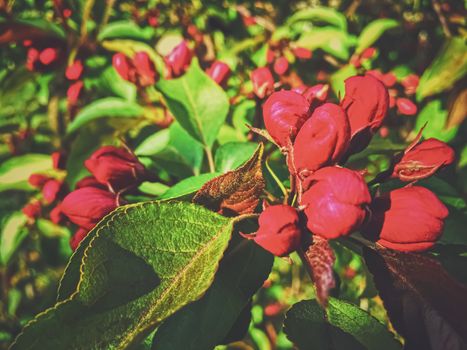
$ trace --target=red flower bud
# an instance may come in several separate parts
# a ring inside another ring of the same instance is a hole
[[[28,218],[35,219],[41,215],[41,205],[39,201],[35,200],[32,201],[24,206],[22,210],[22,211]]]
[[[417,112],[417,106],[410,100],[406,98],[398,98],[397,97],[396,102],[397,109],[400,114],[407,115],[415,115]]]
[[[53,62],[58,58],[58,50],[54,48],[47,48],[40,52],[39,59],[41,63],[45,65],[49,65]]]
[[[70,86],[67,91],[67,101],[69,106],[73,106],[77,104],[79,97],[81,91],[83,87],[83,82],[81,81],[77,81],[71,85]]]
[[[298,133],[293,146],[293,156],[295,167],[297,174],[306,175],[306,172],[312,172],[324,166],[336,163],[339,159],[346,151],[348,147],[350,138],[350,130],[346,114],[340,106],[330,103],[326,103],[320,107],[316,108],[312,115],[304,124]]]
[[[64,18],[68,18],[71,17],[72,13],[72,10],[67,8],[63,10],[63,14]]]
[[[189,48],[186,41],[183,41],[178,45],[165,57],[165,61],[168,68],[170,72],[170,77],[177,77],[185,73],[189,66],[191,62],[193,55],[192,51]]]
[[[408,149],[394,167],[392,175],[393,178],[398,178],[403,181],[413,181],[429,177],[442,167],[446,166],[454,162],[455,158],[455,152],[450,146],[443,142],[433,138],[430,138]]]
[[[219,61],[215,61],[207,71],[207,73],[214,81],[220,85],[222,85],[226,82],[230,75],[231,71],[229,67],[226,63]]]
[[[312,51],[305,48],[298,47],[292,50],[292,51],[295,57],[299,58],[300,59],[307,60],[312,58]]]
[[[50,178],[47,176],[43,174],[31,174],[29,177],[28,181],[30,185],[36,188],[42,188],[42,187]]]
[[[86,187],[73,191],[66,196],[60,206],[62,211],[69,219],[71,221],[77,225],[90,230],[106,215],[112,211],[117,207],[117,198],[115,194],[104,190],[92,187]]]
[[[266,52],[266,62],[271,65],[274,60],[275,56],[275,52],[268,47],[267,51]]]
[[[345,96],[341,104],[346,111],[349,119],[352,137],[358,132],[365,129],[369,129],[373,133],[380,127],[387,112],[388,106],[388,93],[386,88],[379,80],[370,75],[356,76],[350,78],[345,81]]]
[[[419,84],[419,79],[418,75],[414,74],[409,74],[409,75],[402,79],[401,84],[404,86],[406,94],[410,95],[415,93],[417,88]]]
[[[64,219],[65,218],[63,213],[62,212],[60,205],[57,205],[50,211],[49,216],[51,221],[56,224],[61,224]]]
[[[394,86],[397,81],[397,77],[391,72],[389,72],[383,75],[381,80],[386,87],[390,87]]]
[[[143,87],[154,85],[156,78],[156,71],[153,63],[146,52],[137,52],[133,59],[133,64],[136,70],[139,85]]]
[[[71,238],[70,241],[70,246],[73,251],[75,251],[78,247],[80,242],[86,237],[89,232],[89,230],[84,228],[79,228]]]
[[[136,156],[132,154],[125,149],[112,146],[104,146],[93,153],[85,162],[85,166],[98,181],[103,184],[110,184],[114,190],[123,189],[137,182],[144,176],[145,170],[144,166],[139,161]]]
[[[366,236],[377,240],[377,242],[385,247],[401,251],[421,251],[431,248],[439,237],[441,236],[444,224],[444,220],[449,214],[448,210],[445,206],[437,197],[434,193],[423,187],[413,186],[394,190],[374,200],[371,206],[372,215],[371,219],[364,232]]]
[[[284,91],[275,92],[267,99],[263,106],[263,116],[266,129],[277,144],[283,147],[287,146],[289,137],[293,141],[298,131],[302,126],[308,117],[309,104],[303,96],[295,92],[282,90]]]
[[[79,60],[77,60],[74,62],[69,66],[67,68],[65,72],[65,75],[67,79],[71,80],[75,80],[79,79],[83,71],[83,66],[81,61]]]
[[[254,237],[254,241],[263,248],[277,256],[286,256],[298,249],[301,241],[301,232],[298,226],[299,220],[299,216],[295,209],[287,205],[274,205],[266,208],[261,214],[259,218],[259,228]]]
[[[275,73],[280,76],[286,73],[289,67],[289,63],[287,59],[285,57],[281,56],[275,60],[273,68]]]
[[[98,182],[96,178],[92,176],[88,176],[81,179],[81,180],[76,183],[75,188],[76,189],[87,187],[94,187],[103,189],[107,189],[106,185],[99,182]]]
[[[251,72],[250,77],[253,84],[253,88],[254,92],[258,98],[262,99],[267,96],[274,92],[274,79],[270,70],[266,67],[258,68]]]
[[[37,63],[39,59],[39,52],[37,49],[33,48],[29,48],[27,52],[27,56],[26,67],[28,70],[33,71],[36,69]]]
[[[62,186],[62,182],[55,179],[52,179],[47,181],[44,185],[42,189],[42,194],[46,204],[49,204],[55,201]]]
[[[357,172],[345,168],[335,167],[326,167],[317,171],[307,179],[307,183],[311,186],[303,195],[301,204],[306,206],[304,211],[307,218],[307,228],[313,233],[327,239],[332,239],[349,234],[353,231],[359,228],[365,219],[366,213],[365,207],[371,203],[371,197],[368,188],[362,176]]]
[[[65,169],[66,167],[66,154],[63,152],[56,151],[51,154],[52,162],[54,170],[55,169]]]
[[[325,102],[328,96],[329,86],[330,85],[324,84],[318,84],[308,88],[307,90],[303,92],[303,96],[306,98],[310,105],[310,109],[314,110],[317,107]]]
[[[112,64],[114,68],[121,77],[125,80],[130,80],[130,70],[132,70],[131,63],[129,59],[125,55],[121,53],[118,53],[113,56],[112,60]]]
[[[373,47],[368,47],[370,48],[366,48],[361,54],[361,58],[366,59],[368,59],[374,56],[376,52],[376,49]]]

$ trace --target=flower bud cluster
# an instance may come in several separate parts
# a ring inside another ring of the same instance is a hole
[[[135,84],[139,87],[146,87],[155,84],[157,78],[157,74],[155,67],[148,54],[143,51],[138,52],[131,58],[122,53],[118,53],[113,56],[112,63],[114,68],[123,79]]]
[[[418,251],[431,248],[442,233],[444,220],[448,214],[447,209],[434,193],[424,187],[409,185],[372,198],[368,186],[360,172],[342,167],[348,156],[365,148],[375,133],[382,125],[389,106],[389,98],[387,88],[381,80],[369,74],[363,76],[355,76],[345,80],[345,95],[340,104],[326,102],[327,92],[323,85],[307,88],[297,88],[293,90],[273,92],[263,104],[264,124],[271,138],[281,149],[286,156],[292,179],[291,190],[298,194],[298,209],[288,205],[274,205],[266,208],[259,217],[259,230],[252,236],[256,243],[277,256],[287,255],[299,248],[306,232],[328,239],[335,239],[359,230],[382,246],[402,251]],[[387,176],[409,182],[432,176],[437,170],[454,162],[454,152],[447,144],[432,138],[420,143],[418,138],[402,155],[397,155]]]
[[[139,161],[136,156],[126,149],[112,146],[104,146],[95,151],[84,163],[91,175],[82,179],[76,183],[75,190],[71,192],[64,198],[59,207],[61,214],[67,217],[69,221],[75,224],[79,227],[70,242],[72,249],[75,250],[80,242],[93,227],[106,215],[118,207],[121,203],[120,194],[129,189],[137,185],[146,178],[146,171],[143,165]]]

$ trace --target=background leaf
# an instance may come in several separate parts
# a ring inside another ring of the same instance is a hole
[[[142,117],[144,113],[144,109],[134,102],[131,102],[127,100],[115,97],[107,97],[95,101],[82,108],[70,124],[68,125],[67,132],[70,133],[74,132],[84,125],[92,121],[102,118],[110,117],[115,118],[131,118]]]
[[[376,251],[366,249],[364,253],[365,260],[370,271],[373,275],[375,283],[394,327],[405,339],[405,349],[409,350],[424,349],[428,350],[443,349],[450,350],[465,349],[467,345],[467,324],[465,316],[467,312],[467,288],[451,278],[439,263],[428,256],[414,253],[408,254],[381,248]]]
[[[326,312],[322,309],[316,300],[305,300],[294,305],[287,313],[284,325],[287,336],[301,349],[323,349],[346,350],[354,349],[365,350],[400,350],[401,346],[386,327],[366,312],[355,305],[331,297]]]
[[[107,348],[123,349],[138,343],[163,320],[188,303],[198,299],[210,285],[231,235],[232,221],[193,204],[181,202],[147,202],[126,206],[112,214],[91,232],[92,238],[81,263],[81,277],[75,293],[69,298],[41,314],[25,328],[11,349],[34,349]]]
[[[161,80],[157,83],[157,87],[163,95],[171,112],[183,128],[193,137],[206,147],[211,147],[216,139],[219,131],[226,118],[229,108],[229,101],[223,89],[201,70],[197,61],[195,59],[186,73],[180,78],[168,80]]]
[[[420,80],[417,90],[417,100],[421,100],[426,97],[439,93],[453,86],[455,82],[464,76],[467,71],[467,45],[464,38],[458,37],[451,37],[446,43],[428,68],[424,72]]]
[[[248,142],[249,143],[235,142],[230,142],[223,145],[217,149],[215,156],[215,166],[217,171],[221,173],[236,169],[239,166],[247,161],[253,154],[257,147],[257,144]]]
[[[0,165],[0,191],[11,189],[22,189],[26,190],[32,187],[27,183],[29,176],[33,173],[40,173],[52,169],[52,161],[50,155],[40,154],[25,154],[27,155],[18,156],[11,158]]]
[[[7,265],[11,257],[15,252],[23,240],[28,234],[28,231],[25,226],[27,221],[27,217],[21,212],[15,212],[9,216],[5,218],[1,222],[2,226],[0,238],[0,261],[2,265]]]
[[[391,19],[378,19],[369,23],[362,31],[358,39],[356,51],[357,55],[361,53],[367,48],[374,44],[386,31],[396,27],[399,25],[398,21]]]
[[[196,192],[208,181],[220,175],[219,173],[207,173],[199,175],[190,177],[182,180],[170,188],[163,194],[158,199],[172,199],[194,194]]]

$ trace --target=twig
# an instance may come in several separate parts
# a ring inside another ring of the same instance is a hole
[[[433,7],[438,17],[444,33],[446,37],[450,38],[452,35],[451,31],[450,30],[446,19],[443,13],[442,14],[442,9],[440,4],[438,0],[432,0]]]

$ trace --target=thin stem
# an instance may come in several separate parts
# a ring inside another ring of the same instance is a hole
[[[444,33],[447,38],[451,37],[452,35],[450,30],[446,19],[442,11],[441,5],[438,0],[432,0],[433,7],[438,17]]]
[[[265,164],[267,169],[277,184],[284,196],[285,197],[287,197],[287,191],[285,187],[277,176],[271,168],[267,160],[266,159]]]
[[[211,148],[206,146],[205,149],[205,150],[207,157],[209,169],[210,172],[213,173],[215,172],[215,166]]]

